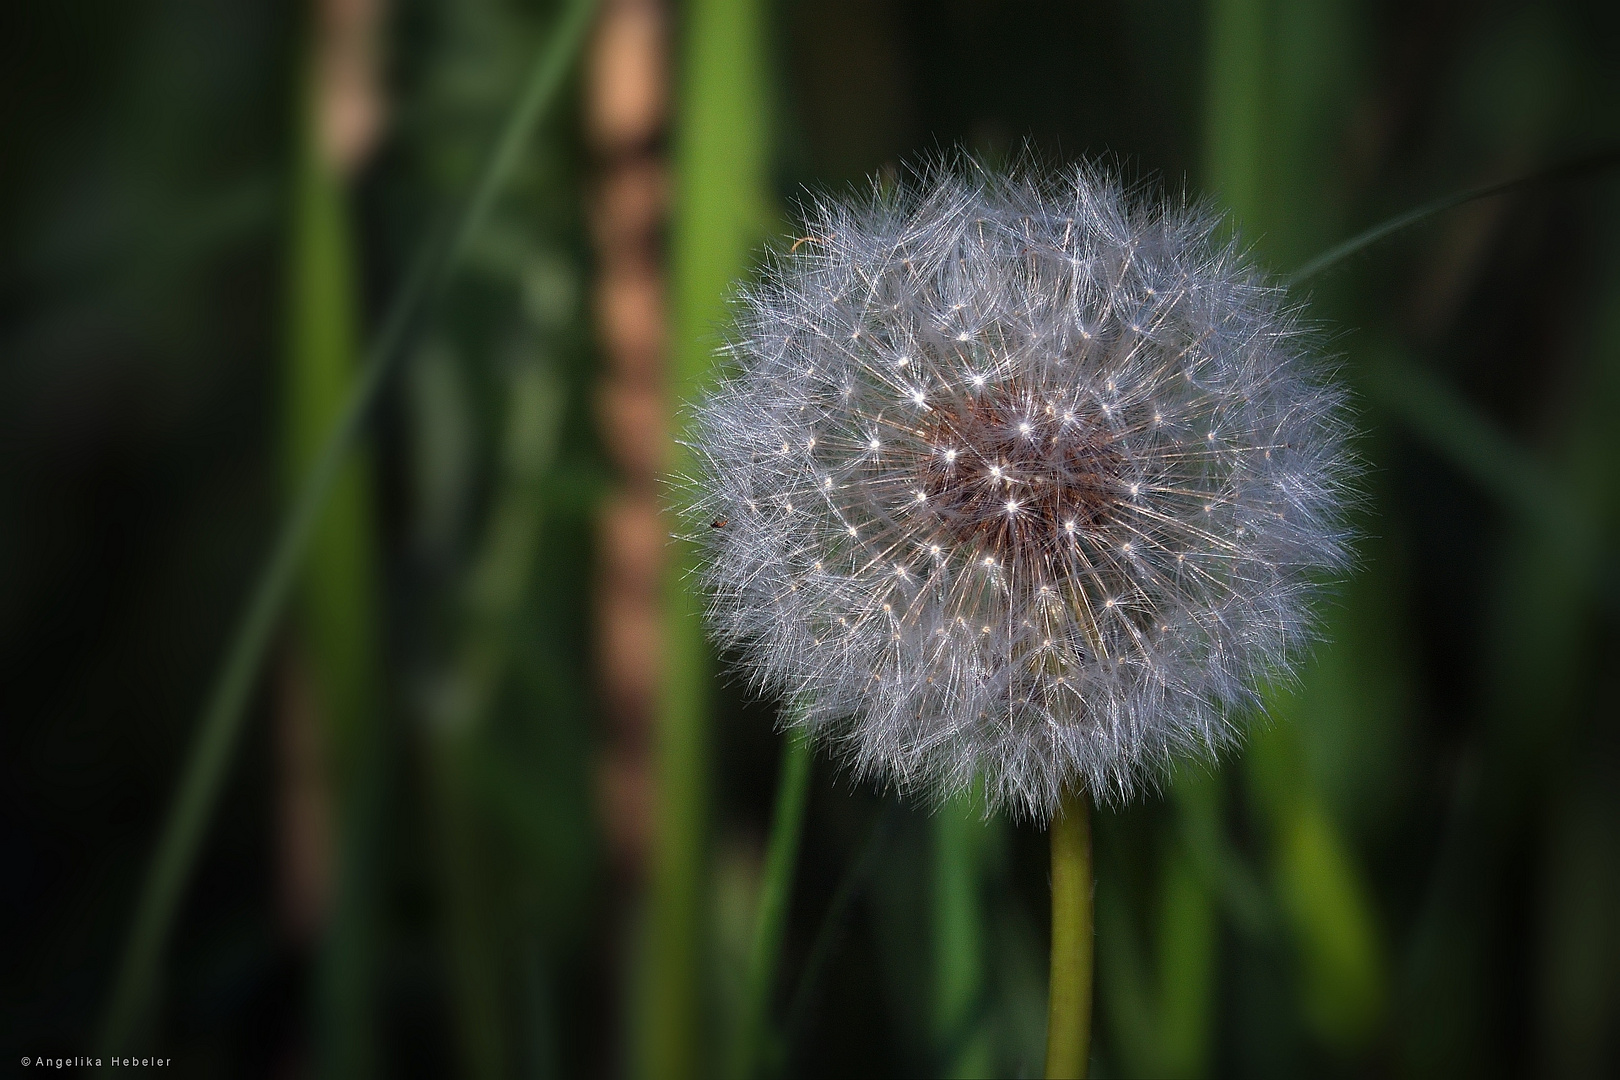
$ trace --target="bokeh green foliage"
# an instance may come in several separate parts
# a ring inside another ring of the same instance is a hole
[[[672,402],[692,401],[716,377],[717,336],[734,283],[745,274],[771,214],[767,189],[769,104],[763,6],[755,0],[698,0],[682,9],[674,44],[678,61],[671,155],[673,198],[669,236],[670,349],[667,388]],[[644,980],[639,991],[635,1054],[637,1074],[679,1080],[706,1074],[722,1059],[715,1043],[705,949],[712,878],[710,873],[712,689],[717,674],[702,631],[702,603],[695,586],[696,551],[689,542],[676,541],[665,569],[664,616],[661,627],[661,689],[656,721],[657,795]],[[684,412],[673,411],[677,448],[669,472],[677,477],[690,471],[681,443]]]
[[[1401,235],[1304,284],[1310,315],[1358,396],[1366,472],[1356,573],[1331,587],[1319,645],[1246,748],[1216,769],[1190,766],[1130,809],[1096,815],[1098,1075],[1613,1075],[1620,1060],[1620,722],[1614,704],[1620,453],[1620,195],[1603,175],[1470,205]],[[671,577],[659,853],[641,938],[595,828],[596,703],[589,668],[592,513],[613,480],[596,446],[584,191],[592,178],[570,90],[524,151],[381,407],[306,567],[304,602],[285,632],[349,701],[337,821],[338,897],[325,937],[312,952],[287,943],[275,910],[271,684],[257,698],[180,912],[146,1037],[190,1074],[702,1075],[721,1066],[745,963],[781,751],[772,712],[704,652],[682,548]],[[83,1053],[203,693],[280,507],[344,394],[345,371],[445,208],[461,197],[563,5],[547,0],[400,0],[389,15],[390,130],[378,156],[347,186],[312,172],[296,102],[306,29],[282,4],[150,1],[117,5],[35,5],[5,42],[0,148],[0,623],[6,679],[7,977],[0,1029],[17,1052]],[[670,258],[672,394],[686,398],[711,374],[724,297],[805,183],[834,189],[960,142],[989,157],[1113,155],[1131,175],[1217,199],[1261,262],[1285,273],[1354,231],[1443,192],[1545,163],[1620,136],[1620,22],[1596,0],[1413,6],[1237,0],[1019,4],[698,0],[676,7]],[[932,814],[853,785],[818,758],[762,1039],[764,1071],[780,1075],[1032,1074],[1045,1044],[1045,838],[958,804]]]

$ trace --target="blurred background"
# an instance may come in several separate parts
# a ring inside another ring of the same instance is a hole
[[[753,698],[703,646],[658,477],[678,465],[678,405],[707,378],[729,283],[785,236],[804,188],[842,192],[959,145],[1000,161],[1028,146],[1049,162],[1098,157],[1159,189],[1213,197],[1277,273],[1427,198],[1611,146],[1620,136],[1620,7],[1605,1],[1021,0],[600,0],[587,25],[571,0],[65,0],[9,6],[0,22],[0,909],[0,1040],[11,1055],[160,1054],[195,1076],[702,1076],[718,1074],[748,1006],[746,967],[782,750],[774,702]],[[1600,172],[1465,205],[1340,264],[1302,290],[1359,397],[1368,482],[1358,572],[1332,592],[1322,646],[1243,753],[1097,820],[1096,1076],[1615,1076],[1620,1061],[1620,180]],[[1033,1076],[1042,1070],[1048,911],[1045,836],[960,805],[929,815],[816,760],[780,964],[767,996],[762,1075]],[[270,547],[420,252],[483,175],[496,197],[404,334],[397,367],[333,488],[218,769],[218,797],[170,811],[204,729],[203,708]],[[134,922],[155,850],[177,821],[198,831],[165,920]],[[515,102],[548,61],[564,77],[512,158],[484,164]],[[156,959],[114,994],[133,940]]]

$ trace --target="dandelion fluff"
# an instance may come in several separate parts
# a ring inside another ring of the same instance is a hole
[[[720,641],[738,649],[758,685],[787,696],[797,721],[831,742],[858,774],[943,798],[982,779],[991,803],[1044,822],[1075,784],[1104,801],[1122,801],[1181,754],[1212,756],[1238,736],[1233,718],[1254,710],[1261,681],[1289,673],[1310,636],[1313,582],[1348,560],[1340,510],[1353,474],[1346,448],[1346,400],[1280,289],[1268,283],[1206,210],[1141,201],[1113,176],[1085,166],[1046,180],[1028,170],[998,175],[967,162],[855,202],[813,201],[798,240],[736,301],[728,375],[695,409],[691,511],[704,546],[709,620]]]

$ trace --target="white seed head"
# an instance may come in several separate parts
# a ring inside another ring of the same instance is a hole
[[[1267,283],[1206,210],[1139,201],[1112,176],[1084,166],[1047,180],[1027,170],[998,175],[965,161],[850,203],[814,201],[794,250],[781,252],[736,303],[729,375],[696,407],[691,512],[704,546],[709,620],[719,640],[739,650],[757,684],[786,695],[799,722],[831,741],[858,773],[942,799],[982,779],[992,804],[1044,821],[1075,784],[1108,803],[1121,801],[1183,754],[1211,756],[1235,740],[1264,680],[1290,672],[1310,637],[1313,580],[1348,563],[1341,509],[1356,471],[1346,447],[1346,400],[1280,289]]]

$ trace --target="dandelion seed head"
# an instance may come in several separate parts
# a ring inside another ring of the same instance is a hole
[[[695,409],[692,520],[727,520],[727,528],[700,530],[710,625],[721,642],[737,648],[757,684],[792,700],[795,715],[863,775],[942,799],[982,781],[991,804],[1046,821],[1067,789],[1080,784],[1102,802],[1121,802],[1183,755],[1207,756],[1235,742],[1263,681],[1294,669],[1311,637],[1313,582],[1348,565],[1341,509],[1357,473],[1347,449],[1346,397],[1299,323],[1297,311],[1202,209],[1142,199],[1090,166],[1045,179],[1028,170],[997,174],[971,163],[939,167],[853,202],[813,201],[799,235],[819,238],[778,255],[736,303],[728,375]]]

